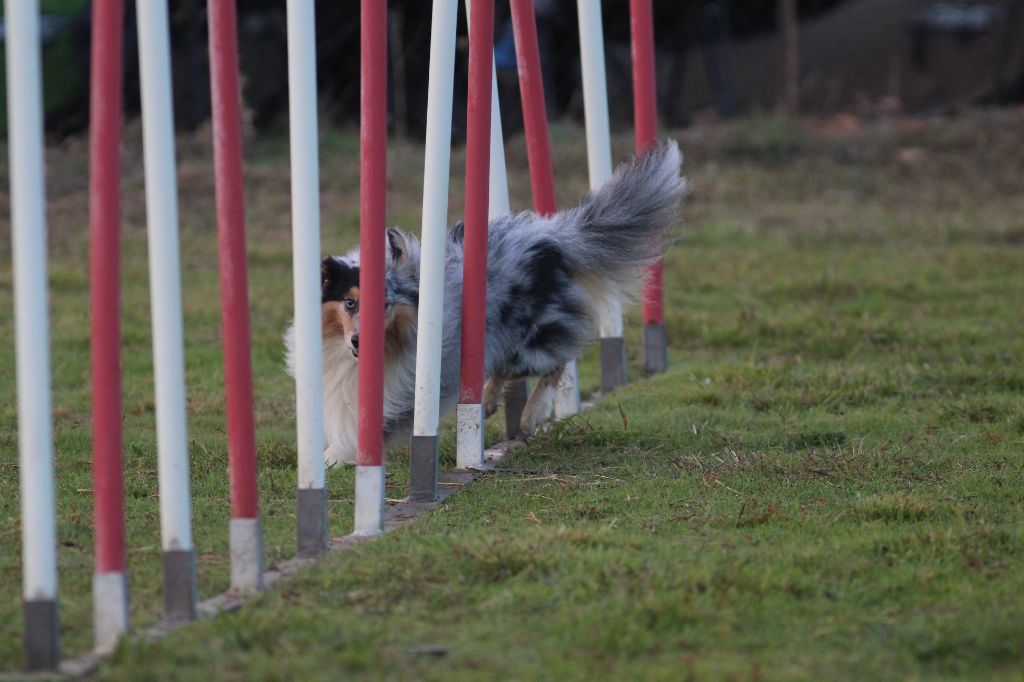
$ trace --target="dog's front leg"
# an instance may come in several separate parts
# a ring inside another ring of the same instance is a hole
[[[531,393],[524,407],[521,418],[520,427],[523,433],[527,435],[535,432],[551,417],[554,406],[554,395],[563,373],[563,367],[540,378],[537,385]]]
[[[503,391],[506,381],[504,377],[493,376],[487,380],[484,389],[484,399],[483,403],[486,417],[492,416],[497,410],[502,401]]]

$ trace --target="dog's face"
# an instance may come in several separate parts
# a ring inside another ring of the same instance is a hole
[[[325,343],[333,341],[343,343],[355,359],[359,354],[359,313],[360,309],[359,268],[358,260],[354,258],[327,257],[321,263],[322,330]],[[398,352],[409,339],[416,322],[417,282],[416,263],[411,260],[404,235],[396,230],[388,230],[388,243],[386,263],[385,308],[385,349],[388,354]]]
[[[322,329],[325,342],[339,341],[345,344],[354,357],[358,357],[359,329],[359,265],[347,258],[327,257],[321,263],[321,274]]]

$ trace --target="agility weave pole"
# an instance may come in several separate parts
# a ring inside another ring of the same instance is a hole
[[[120,307],[120,156],[123,71],[122,59],[124,11],[124,0],[100,0],[93,3],[90,117],[90,337],[92,396],[94,539],[95,569],[93,580],[93,609],[94,641],[97,651],[110,651],[129,626],[129,601],[125,568],[125,506],[124,499]]]
[[[324,425],[323,421],[322,346],[320,292],[320,226],[318,136],[314,0],[287,0],[287,37],[289,92],[289,126],[292,210],[296,412],[298,458],[297,501],[297,552],[303,556],[315,556],[325,551],[328,532]]]
[[[577,0],[588,167],[590,190],[596,190],[612,176],[612,162],[604,45],[601,11],[601,0]],[[599,311],[598,326],[600,351],[601,393],[608,393],[628,381],[621,301],[616,299],[610,309]]]
[[[638,155],[655,145],[657,141],[657,125],[654,30],[652,0],[630,0],[630,16],[633,77],[634,117],[636,151]],[[642,312],[644,323],[644,367],[646,373],[659,373],[668,370],[667,338],[664,320],[663,291],[663,266],[660,260],[647,271],[644,283]]]
[[[458,0],[436,0],[432,11],[421,237],[420,293],[418,318],[414,422],[410,445],[410,500],[421,502],[433,500],[437,493],[439,452],[438,447],[440,411],[440,376],[444,287],[444,266],[448,225],[447,221],[454,85],[455,52]],[[492,59],[491,130],[488,187],[488,217],[492,218],[509,213],[509,200],[497,82]],[[471,1],[465,4],[467,19],[471,16]],[[506,400],[506,411],[513,407]],[[522,410],[523,398],[517,409]]]
[[[183,335],[173,114],[171,87],[168,9],[163,3],[150,2],[137,5],[142,103],[146,207],[151,295],[153,358],[155,371],[158,468],[162,546],[163,551],[165,615],[169,621],[190,620],[195,617],[196,585],[195,553],[192,540]]]
[[[48,318],[44,311],[48,311],[45,201],[44,190],[41,54],[38,2],[9,0],[5,4],[7,79],[8,92],[18,92],[18,96],[8,96],[8,128],[12,223],[11,229],[16,327],[16,361],[19,437],[19,471],[22,522],[24,645],[29,670],[54,669],[60,657],[57,587],[53,449]]]
[[[242,121],[235,0],[222,0],[209,5],[209,43],[211,78],[211,95],[221,301],[231,507],[229,532],[231,588],[240,592],[255,592],[262,587],[263,565],[263,538],[258,511],[257,473],[250,329],[245,238],[245,214],[242,167]]]
[[[358,379],[358,458],[355,481],[355,508],[354,531],[355,535],[376,535],[383,531],[385,499],[385,474],[383,458],[383,411],[385,304],[387,104],[387,5],[379,0],[362,0],[360,18],[361,41],[360,186],[360,348]]]
[[[493,68],[493,36],[494,0],[474,0],[469,25],[469,65],[467,119],[464,262],[461,343],[460,389],[457,410],[457,464],[461,469],[482,466],[484,449],[484,407],[482,403],[485,365],[485,348],[487,272],[487,245]]]
[[[416,382],[413,432],[410,441],[410,499],[419,502],[430,502],[436,498],[439,467],[440,372],[442,353],[444,282],[451,141],[458,0],[435,0],[432,11],[421,233],[420,291],[417,330]]]
[[[501,111],[495,62],[492,57],[491,137],[488,202],[488,216],[489,220],[506,215],[511,212],[501,115]],[[526,379],[508,382],[504,391],[503,402],[505,412],[506,436],[509,440],[516,437],[520,434],[520,419],[529,394],[529,387]],[[469,0],[465,4],[468,25],[473,1]]]

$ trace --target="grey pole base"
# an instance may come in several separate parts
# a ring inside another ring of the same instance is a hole
[[[326,551],[328,535],[327,516],[327,500],[326,489],[307,488],[297,490],[297,545],[298,555],[302,557],[313,557],[321,555]]]
[[[99,653],[108,653],[113,651],[121,637],[129,630],[129,606],[127,580],[124,571],[95,573],[93,577],[93,616],[94,650]]]
[[[60,664],[59,623],[58,606],[56,600],[24,600],[23,605],[24,627],[24,647],[27,671],[35,671],[56,670]]]
[[[237,593],[246,594],[256,593],[263,588],[264,552],[261,522],[258,518],[232,518],[229,525],[229,541],[231,589]]]
[[[509,382],[506,386],[504,392],[504,398],[506,433],[508,439],[514,439],[520,436],[522,431],[520,426],[522,414],[529,395],[529,391],[525,379]]]
[[[624,337],[601,337],[600,342],[601,393],[606,394],[627,383],[627,369]]]
[[[667,371],[668,363],[666,330],[663,324],[646,324],[644,328],[644,370],[646,374],[662,373]]]
[[[194,550],[165,550],[163,554],[165,618],[169,623],[177,623],[195,620],[196,616],[196,570]]]
[[[436,495],[438,471],[439,439],[437,435],[431,436],[422,436],[412,435],[410,442],[410,485],[409,500],[416,502],[434,502]]]

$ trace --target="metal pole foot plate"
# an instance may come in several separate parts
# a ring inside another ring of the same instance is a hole
[[[666,330],[663,324],[647,324],[644,328],[645,353],[644,358],[644,369],[647,374],[661,373],[667,371],[668,363]]]
[[[601,393],[606,394],[627,383],[627,370],[624,337],[601,337],[600,343],[601,387]]]
[[[59,619],[57,600],[25,600],[23,604],[24,626],[24,642],[27,670],[34,671],[56,670],[60,662],[59,631]]]
[[[384,519],[386,484],[384,465],[358,465],[356,469],[355,484],[355,501],[353,534],[357,536],[371,536],[381,534],[384,529]]]
[[[231,589],[236,592],[245,594],[257,592],[263,588],[263,579],[264,557],[261,523],[259,518],[239,518],[231,519],[229,528],[231,581]]]
[[[410,443],[410,487],[409,500],[416,502],[433,502],[436,496],[436,489],[438,477],[438,459],[439,439],[437,435],[429,436],[422,436],[412,435]]]
[[[482,404],[465,404],[459,403],[456,409],[456,451],[457,466],[461,468],[476,469],[483,465],[484,449],[484,409]]]
[[[297,535],[298,555],[304,557],[314,557],[323,554],[327,546],[328,531],[327,520],[327,502],[326,489],[307,488],[297,490]]]
[[[114,649],[122,635],[129,629],[129,605],[126,575],[122,572],[94,573],[93,580],[93,602],[94,648],[98,653],[108,653]]]
[[[190,621],[196,619],[196,570],[194,550],[165,550],[163,554],[165,617],[168,622],[175,623]]]

